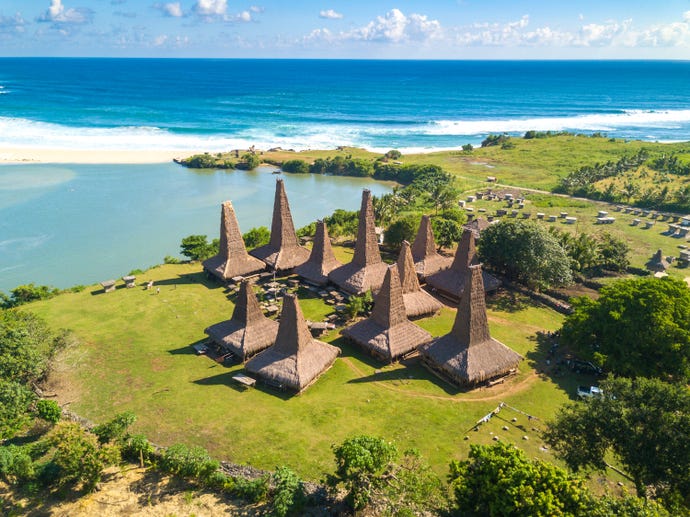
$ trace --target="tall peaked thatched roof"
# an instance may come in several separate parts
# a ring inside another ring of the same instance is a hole
[[[295,294],[287,294],[284,298],[277,338],[275,344],[250,360],[245,366],[246,370],[256,374],[269,384],[301,392],[310,385],[333,364],[340,350],[336,347],[313,338],[308,328]]]
[[[474,236],[471,230],[464,229],[461,240],[450,268],[438,272],[426,278],[427,284],[435,289],[441,294],[454,300],[460,299],[470,276],[470,266],[477,263],[475,240]],[[484,291],[491,291],[497,289],[500,283],[496,278],[486,272],[482,272],[484,280]]]
[[[239,276],[245,276],[260,271],[265,268],[265,264],[247,253],[237,219],[231,201],[225,201],[221,206],[220,240],[219,253],[203,262],[203,268],[223,281]]]
[[[413,323],[409,321],[405,313],[401,286],[396,265],[387,269],[382,287],[376,295],[374,308],[371,316],[342,330],[342,334],[353,341],[376,357],[386,362],[390,362],[416,349],[420,345],[428,342],[433,338],[430,334]]]
[[[522,358],[520,355],[490,336],[486,312],[481,265],[472,265],[470,269],[470,275],[467,288],[462,295],[453,327],[450,333],[420,347],[420,353],[425,364],[460,386],[471,386],[506,374],[516,367]]]
[[[430,218],[428,215],[423,215],[420,224],[418,231],[412,245],[411,251],[415,267],[415,271],[422,279],[450,266],[451,262],[450,258],[440,255],[437,251]]]
[[[652,257],[646,264],[647,269],[656,272],[664,272],[668,269],[669,263],[662,254],[662,250],[658,249],[656,253]]]
[[[466,223],[462,228],[470,230],[473,232],[475,239],[479,239],[482,232],[490,226],[493,223],[482,217],[478,217]]]
[[[326,225],[322,220],[318,220],[316,224],[316,231],[310,256],[307,262],[295,268],[295,272],[309,282],[319,285],[325,285],[328,281],[328,274],[334,269],[343,265],[334,256]]]
[[[409,242],[403,241],[399,256],[397,262],[397,267],[400,278],[406,314],[409,317],[417,317],[435,313],[442,308],[442,304],[421,288],[417,275],[415,271]]]
[[[272,345],[276,339],[278,331],[278,323],[264,316],[249,281],[245,280],[241,284],[239,293],[231,319],[210,326],[204,331],[210,338],[225,350],[234,353],[243,363],[250,357]]]
[[[387,267],[382,261],[378,247],[378,242],[375,230],[374,214],[370,191],[365,189],[363,193],[354,255],[352,261],[330,272],[329,279],[347,292],[354,294],[362,294],[370,289],[376,290],[381,286]]]
[[[277,270],[289,270],[305,262],[309,256],[309,250],[299,245],[294,226],[284,185],[283,180],[278,178],[276,186],[270,241],[267,245],[254,249],[249,253],[263,261],[270,267]]]

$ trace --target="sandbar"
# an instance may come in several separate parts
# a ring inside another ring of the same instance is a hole
[[[169,162],[176,158],[186,157],[198,153],[198,150],[144,150],[60,149],[11,147],[0,147],[0,164],[5,163],[10,164],[29,163],[84,164],[133,164],[162,163]]]

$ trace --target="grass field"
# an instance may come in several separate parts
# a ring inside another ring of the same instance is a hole
[[[50,387],[57,393],[62,404],[98,423],[122,411],[131,410],[140,417],[134,428],[162,446],[180,442],[205,446],[217,457],[269,469],[285,463],[307,478],[317,479],[332,469],[331,445],[357,433],[372,433],[397,442],[401,448],[417,447],[440,474],[446,472],[448,460],[465,456],[470,443],[490,443],[494,435],[517,443],[534,456],[545,456],[539,436],[532,428],[540,428],[573,393],[581,379],[574,376],[552,377],[535,373],[545,367],[544,354],[537,341],[538,330],[554,330],[560,326],[561,315],[522,299],[491,299],[489,319],[493,335],[525,356],[518,375],[501,385],[462,393],[430,374],[415,361],[383,367],[343,341],[335,330],[324,338],[341,348],[342,354],[332,369],[300,397],[261,388],[242,390],[234,386],[230,378],[241,366],[225,367],[204,356],[195,355],[190,345],[204,338],[203,329],[210,324],[230,317],[232,305],[222,288],[206,281],[197,265],[162,265],[147,272],[141,279],[154,280],[161,293],[138,288],[105,293],[97,286],[30,305],[31,310],[46,318],[53,327],[72,328],[82,343],[66,351],[57,363]],[[436,336],[449,331],[456,311],[446,307],[439,316],[419,322]],[[319,319],[331,309],[319,300],[307,298],[305,290],[299,294],[306,318]],[[502,401],[539,419],[530,421],[522,414],[506,409],[477,431],[469,431],[477,420],[497,407]]]

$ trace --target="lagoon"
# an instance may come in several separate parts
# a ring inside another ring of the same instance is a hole
[[[243,233],[256,226],[270,226],[276,177],[284,179],[296,229],[329,214],[336,209],[359,210],[362,189],[369,188],[375,196],[391,191],[391,185],[365,178],[331,177],[316,175],[272,175],[273,168],[262,167],[254,171],[194,171],[171,163],[138,165],[58,165],[36,164],[0,165],[0,290],[7,292],[14,287],[31,282],[64,288],[80,284],[89,284],[112,278],[118,278],[137,268],[143,269],[162,262],[165,255],[178,256],[181,238],[191,234],[206,234],[210,239],[218,237],[221,201],[232,200]]]

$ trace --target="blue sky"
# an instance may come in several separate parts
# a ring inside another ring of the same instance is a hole
[[[0,56],[228,57],[440,59],[690,59],[690,0],[659,0],[655,2],[636,0],[547,0],[433,0],[367,0],[309,0],[292,2],[281,0],[1,0],[0,5]]]

